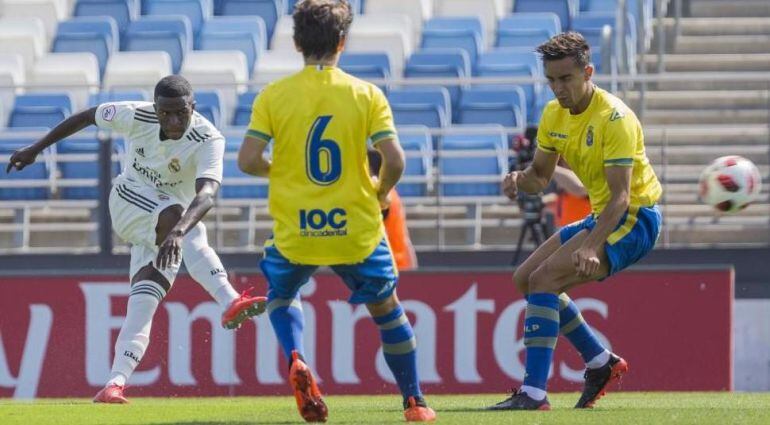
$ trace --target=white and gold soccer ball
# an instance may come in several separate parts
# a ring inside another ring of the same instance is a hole
[[[761,174],[753,162],[740,156],[731,155],[718,158],[711,163],[701,174],[699,181],[699,195],[701,200],[710,205],[720,212],[733,213],[741,210],[757,200],[761,191]]]

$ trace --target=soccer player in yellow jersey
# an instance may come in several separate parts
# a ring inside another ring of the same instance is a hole
[[[633,112],[619,99],[594,85],[591,80],[594,69],[589,62],[590,47],[579,33],[570,32],[557,35],[538,47],[549,84],[556,98],[545,107],[538,130],[538,148],[531,165],[523,171],[509,173],[503,180],[503,190],[512,200],[519,190],[529,193],[541,192],[550,181],[559,158],[563,157],[584,185],[590,198],[592,213],[584,219],[565,227],[539,247],[514,273],[515,286],[526,296],[528,302],[525,319],[524,342],[526,349],[526,372],[523,385],[507,399],[489,408],[493,410],[549,410],[550,405],[546,396],[546,385],[553,353],[559,332],[565,335],[580,353],[587,365],[584,390],[575,408],[589,408],[605,393],[607,384],[629,370],[626,361],[607,350],[584,320],[577,307],[565,293],[570,289],[614,274],[636,262],[652,249],[659,235],[662,216],[656,204],[661,195],[661,186],[646,155],[641,126]]]
[[[269,209],[275,221],[273,237],[266,242],[264,257],[260,266],[268,282],[268,309],[271,322],[290,365],[290,380],[300,413],[306,421],[326,421],[328,412],[312,374],[303,359],[302,333],[303,317],[298,291],[319,266],[330,266],[353,292],[348,302],[365,304],[379,328],[385,360],[393,373],[404,398],[404,414],[407,421],[432,421],[436,414],[427,406],[421,393],[416,367],[416,342],[410,323],[396,296],[397,273],[384,230],[381,211],[389,206],[388,194],[400,178],[404,167],[404,155],[397,139],[391,111],[384,95],[377,87],[346,74],[336,66],[352,21],[351,7],[346,0],[305,0],[296,5],[293,13],[295,46],[304,55],[305,67],[300,72],[267,85],[255,99],[248,131],[239,153],[238,164],[245,173],[269,177]],[[381,154],[383,162],[378,178],[370,178],[367,157],[367,138]],[[272,162],[262,157],[268,143],[273,143]]]

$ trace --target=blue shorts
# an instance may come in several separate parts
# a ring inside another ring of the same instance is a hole
[[[375,249],[365,260],[358,264],[337,265],[329,266],[341,278],[352,293],[348,300],[351,304],[375,303],[390,297],[397,285],[398,279],[397,271],[390,248],[385,237]],[[301,286],[306,283],[319,266],[298,264],[291,262],[281,254],[275,246],[266,246],[264,257],[260,263],[260,267],[268,282],[268,301],[276,298],[291,299],[295,297]]]
[[[618,225],[605,243],[605,251],[609,261],[609,275],[613,275],[635,263],[652,250],[660,234],[662,218],[658,205],[650,207],[641,207],[631,206],[622,217]],[[562,245],[583,229],[592,230],[596,224],[595,217],[591,214],[584,219],[566,226],[559,231]]]

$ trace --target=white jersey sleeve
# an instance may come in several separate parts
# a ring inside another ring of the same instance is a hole
[[[100,104],[97,108],[95,118],[96,124],[99,128],[112,130],[123,133],[130,131],[134,123],[134,119],[137,108],[141,105],[145,105],[146,102],[112,102]]]
[[[197,162],[196,179],[201,178],[206,178],[214,180],[221,183],[223,174],[223,164],[225,145],[225,138],[219,133],[202,143],[198,151]]]

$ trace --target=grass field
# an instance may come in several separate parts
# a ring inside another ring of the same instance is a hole
[[[579,395],[575,394],[550,394],[553,410],[549,412],[484,412],[479,408],[501,400],[501,395],[433,396],[427,398],[438,414],[438,423],[475,425],[512,423],[523,424],[770,424],[770,393],[611,393],[592,410],[578,411],[571,408]],[[279,424],[302,423],[295,407],[293,397],[236,397],[232,398],[135,398],[130,405],[95,405],[86,399],[62,399],[28,402],[0,401],[0,424],[55,424],[59,425],[74,424]],[[329,423],[368,424],[401,423],[403,419],[398,396],[331,396],[326,399],[330,412]]]

